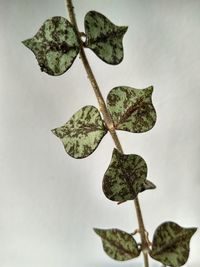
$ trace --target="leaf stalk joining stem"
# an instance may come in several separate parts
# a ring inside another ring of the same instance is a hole
[[[99,106],[100,111],[102,114],[107,128],[111,135],[117,149],[123,154],[123,150],[115,129],[111,116],[106,106],[106,104],[103,97],[99,87],[92,70],[85,53],[84,49],[84,45],[81,39],[81,35],[79,31],[76,19],[73,5],[72,0],[66,0],[66,4],[69,15],[70,20],[73,25],[77,35],[79,43],[80,49],[80,57],[81,59],[87,74],[87,76],[91,84],[97,99]],[[139,231],[141,239],[142,249],[144,260],[144,267],[149,267],[148,256],[149,250],[149,246],[148,241],[146,236],[146,232],[143,219],[141,210],[138,197],[136,197],[134,201],[138,222],[139,227]]]

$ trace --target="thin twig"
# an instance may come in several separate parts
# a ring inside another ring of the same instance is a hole
[[[80,57],[84,66],[89,80],[91,84],[97,99],[99,106],[100,111],[102,114],[106,125],[111,135],[117,149],[123,154],[123,150],[115,129],[111,116],[107,108],[99,87],[92,70],[85,54],[83,42],[82,42],[78,27],[76,20],[74,9],[73,5],[72,0],[66,0],[66,3],[71,23],[72,23],[75,29],[78,38],[80,49]],[[144,259],[144,267],[149,267],[148,259],[149,245],[147,240],[146,237],[144,224],[141,210],[138,197],[134,200],[134,202],[137,216],[139,227],[139,231],[141,239],[142,248]]]

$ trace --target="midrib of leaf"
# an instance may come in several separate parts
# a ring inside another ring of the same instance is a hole
[[[65,42],[61,43],[55,43],[52,41],[47,42],[49,41],[45,42],[47,43],[47,51],[50,50],[55,51],[53,50],[58,51],[64,52],[62,53],[69,52],[71,50],[72,50],[76,49],[77,51],[77,46],[71,46],[66,44]],[[42,42],[37,42],[40,43],[42,44]]]
[[[80,133],[81,134],[85,133],[83,134],[87,133],[86,134],[91,132],[102,131],[106,131],[104,129],[96,127],[89,127],[85,126],[87,127],[82,126],[81,130],[80,127],[74,128],[74,131]]]
[[[131,106],[128,108],[120,119],[118,123],[114,125],[116,126],[114,127],[118,127],[121,124],[125,122],[126,122],[127,119],[138,109],[143,107],[144,105],[145,107],[145,102],[144,104],[142,103],[141,105],[141,103],[146,97],[142,98],[141,98],[136,102],[137,103],[133,105],[135,106]]]
[[[95,38],[91,38],[90,36],[89,41],[89,42],[93,44],[94,42],[94,45],[97,41],[98,42],[106,41],[114,37],[119,38],[117,37],[121,37],[121,35],[125,34],[125,29],[118,29],[120,30],[116,29],[118,30],[114,30],[110,32],[105,33],[107,34],[101,33],[100,32],[100,36],[98,36]]]
[[[166,251],[164,250],[169,250],[174,246],[178,244],[176,243],[187,242],[188,237],[190,238],[191,235],[189,234],[181,234],[175,238],[174,239],[174,240],[169,242],[165,245],[163,246],[159,249],[157,250],[156,248],[156,253],[152,253],[154,254],[152,255],[158,256],[162,253]],[[153,252],[153,250],[151,251]]]
[[[124,176],[123,174],[124,179],[125,182],[128,186],[129,191],[132,195],[133,198],[135,195],[135,193],[132,186],[130,179],[130,174],[128,173],[127,172],[124,167],[123,162],[122,158],[121,160],[120,158],[120,165],[122,166],[122,170],[124,174]]]
[[[127,254],[127,255],[132,257],[132,253],[131,252],[127,250],[122,246],[118,243],[117,243],[114,241],[113,241],[106,237],[107,238],[103,237],[103,239],[107,241],[109,243],[115,247],[120,251],[122,251],[122,253]]]

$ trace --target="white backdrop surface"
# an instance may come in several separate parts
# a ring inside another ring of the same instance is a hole
[[[88,159],[76,160],[66,154],[60,141],[49,131],[65,122],[79,109],[85,105],[97,105],[95,98],[82,65],[78,57],[68,72],[59,77],[53,77],[41,72],[32,53],[22,45],[21,41],[33,36],[46,19],[56,15],[66,16],[65,3],[61,1],[0,0],[0,31],[1,35],[0,48],[0,173],[0,267],[94,267],[141,266],[142,258],[124,263],[115,262],[104,254],[99,237],[94,234],[92,228],[118,228],[130,232],[137,228],[136,217],[132,201],[118,206],[106,199],[101,189],[102,177],[110,161],[113,143],[109,135],[104,138],[95,152]],[[126,154],[133,153],[141,155],[148,163],[148,178],[158,186],[155,191],[147,191],[140,195],[140,199],[146,227],[151,237],[155,228],[164,221],[174,221],[185,227],[200,226],[199,204],[200,200],[200,137],[200,110],[199,106],[200,92],[200,1],[196,0],[122,0],[74,0],[79,27],[83,30],[84,15],[91,9],[101,12],[117,25],[128,25],[129,28],[124,38],[125,57],[120,65],[110,66],[98,59],[93,52],[87,51],[88,57],[104,96],[115,86],[123,85],[139,88],[144,88],[150,85],[154,86],[153,100],[158,116],[156,126],[149,132],[142,134],[133,134],[125,132],[118,133]],[[191,252],[187,267],[198,267],[200,263],[199,251],[200,245],[200,235],[198,231],[191,241]],[[151,267],[161,266],[152,260]]]

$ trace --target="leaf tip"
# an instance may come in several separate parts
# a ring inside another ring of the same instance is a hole
[[[152,84],[151,86],[147,87],[147,91],[148,89],[152,94],[154,89],[153,85]]]
[[[93,228],[93,231],[98,235],[100,235],[100,229],[96,228]]]
[[[27,39],[20,42],[25,46],[28,47],[28,44],[30,39]]]
[[[148,180],[147,179],[144,183],[144,189],[147,190],[156,189],[156,185],[152,182]]]
[[[56,130],[58,129],[54,128],[56,129],[52,129],[51,132],[55,135],[57,136],[57,131]]]
[[[196,232],[198,229],[197,227],[192,227],[191,230],[191,236],[193,236]]]
[[[123,32],[124,35],[127,31],[128,29],[128,26],[122,26],[121,28]]]

